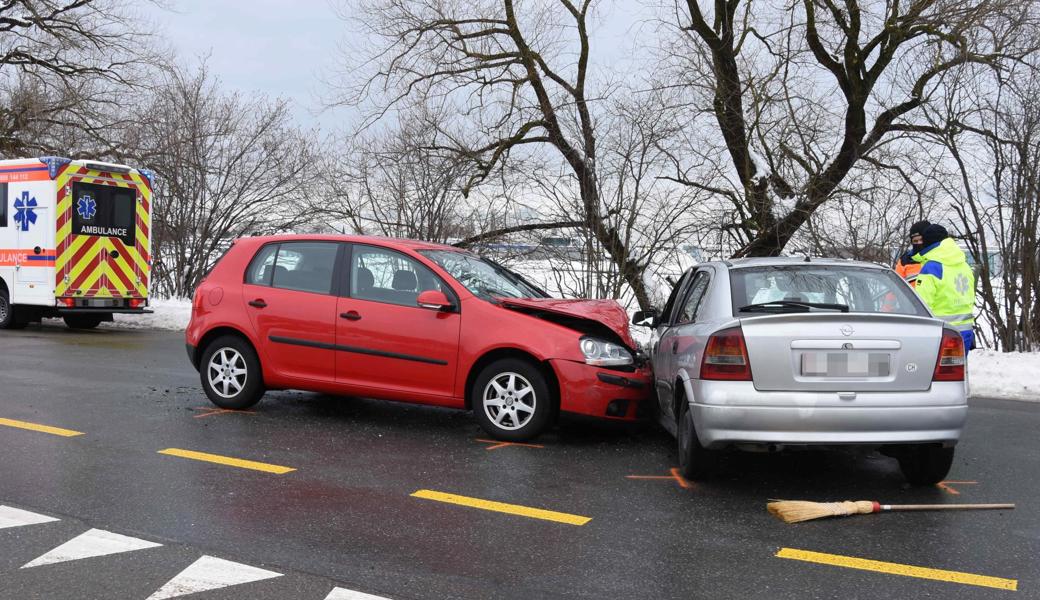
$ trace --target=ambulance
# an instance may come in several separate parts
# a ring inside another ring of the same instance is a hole
[[[150,238],[152,173],[117,164],[57,157],[42,157],[0,161],[0,329],[16,329],[46,317],[61,317],[70,328],[90,329],[113,319],[113,313],[147,313],[151,261]]]

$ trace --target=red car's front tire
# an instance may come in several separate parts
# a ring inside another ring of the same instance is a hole
[[[478,423],[494,438],[507,441],[522,441],[532,439],[544,431],[550,423],[554,405],[549,386],[543,373],[537,366],[528,361],[515,358],[506,358],[495,361],[482,369],[474,382],[471,393],[473,411]]]

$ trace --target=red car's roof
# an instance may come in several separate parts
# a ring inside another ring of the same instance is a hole
[[[451,246],[418,240],[377,236],[372,236],[337,234],[279,234],[279,235],[243,237],[239,239],[254,241],[258,243],[265,243],[271,241],[303,241],[308,240],[367,243],[394,248],[415,250],[428,249],[453,250],[457,251],[462,249]]]

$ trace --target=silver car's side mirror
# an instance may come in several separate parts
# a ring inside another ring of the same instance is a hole
[[[632,325],[654,328],[658,325],[659,315],[658,311],[654,308],[649,310],[641,310],[635,312],[632,318]]]

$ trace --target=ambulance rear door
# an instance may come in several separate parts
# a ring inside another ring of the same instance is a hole
[[[66,172],[59,202],[60,219],[58,258],[58,296],[91,299],[87,306],[122,306],[125,299],[147,298],[148,254],[148,236],[146,224],[142,232],[142,195],[139,191],[139,182],[123,173],[100,171],[73,163]]]

